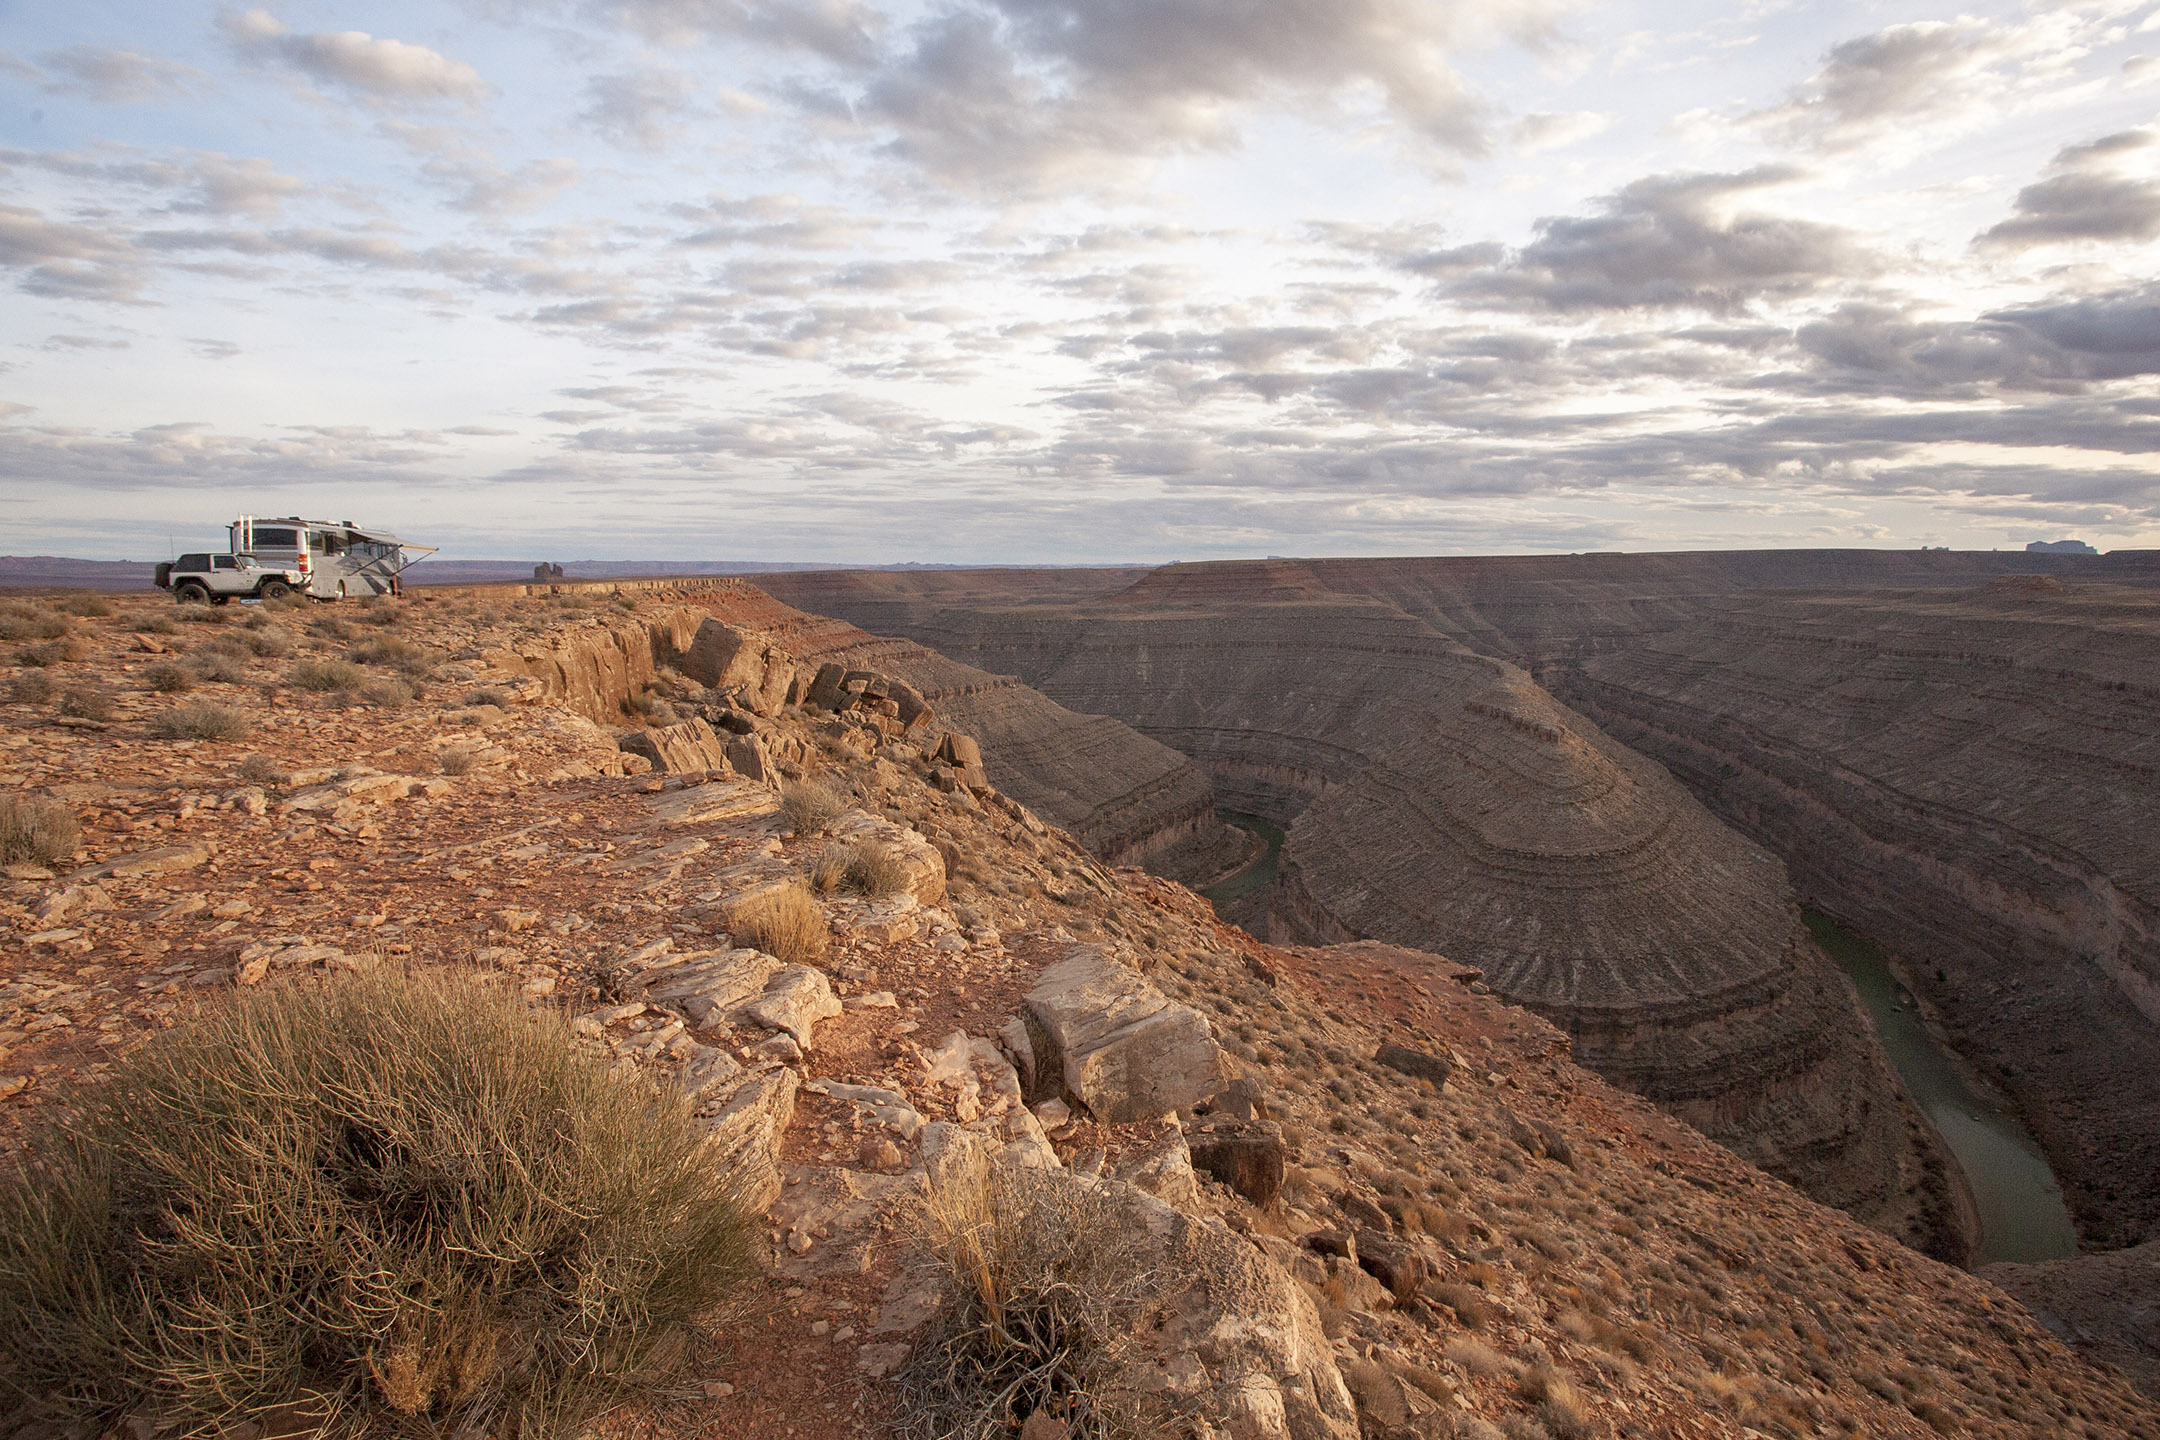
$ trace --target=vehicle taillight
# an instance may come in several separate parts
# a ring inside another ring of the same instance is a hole
[[[311,572],[311,554],[304,541],[298,553],[298,570],[305,574]]]

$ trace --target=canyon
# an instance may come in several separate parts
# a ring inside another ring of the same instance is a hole
[[[1223,811],[1256,815],[1287,830],[1277,877],[1250,922],[1282,940],[1389,939],[1449,954],[1572,1033],[1581,1059],[1826,1197],[1858,1195],[1852,1176],[1824,1170],[1812,1145],[1856,1159],[1884,1195],[1890,1146],[1878,1117],[1870,1155],[1857,1106],[1902,1107],[1841,981],[1799,930],[1797,899],[1880,943],[1951,1044],[2006,1094],[2048,1152],[2087,1249],[2151,1239],[2160,1220],[2160,1028],[2154,1017],[2154,616],[2160,557],[1790,550],[1715,554],[1223,562],[1100,573],[1092,589],[1076,572],[966,572],[761,576],[770,594],[1025,681],[1064,706],[1114,716],[1197,763]],[[1931,1198],[1936,1235],[1970,1226],[1940,1189]],[[1906,1137],[1900,1173],[1937,1157],[1925,1137]],[[1813,1108],[1790,1104],[1792,1082],[1808,1084]]]

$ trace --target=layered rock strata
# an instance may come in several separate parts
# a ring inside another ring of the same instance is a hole
[[[2160,1229],[2160,857],[2160,594],[2116,587],[1995,586],[1954,592],[1758,597],[1723,600],[1695,624],[1547,673],[1566,696],[1621,738],[1661,760],[1723,815],[1782,854],[1802,895],[1892,950],[1966,1053],[2016,1098],[2056,1169],[2083,1237],[2094,1245],[2134,1244]]]
[[[1207,780],[1187,758],[1104,715],[1075,713],[1008,675],[994,675],[948,659],[908,640],[879,638],[845,622],[799,612],[740,582],[708,583],[662,596],[633,615],[594,615],[589,623],[483,655],[502,672],[525,677],[596,722],[627,724],[622,702],[659,684],[665,670],[726,696],[746,712],[769,717],[783,702],[804,698],[822,667],[894,677],[948,729],[964,732],[982,744],[989,780],[1114,863],[1146,864],[1162,873],[1207,878],[1228,868],[1245,853],[1246,839],[1217,818]]]

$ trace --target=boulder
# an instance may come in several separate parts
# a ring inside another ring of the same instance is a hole
[[[630,731],[619,736],[618,743],[623,751],[644,756],[650,762],[655,773],[682,774],[727,768],[728,748],[703,718],[694,718],[671,725]]]
[[[624,998],[674,1006],[700,1027],[710,1026],[744,1004],[762,997],[769,983],[785,968],[780,960],[753,949],[738,948],[670,957],[672,963],[646,970],[631,979],[618,981],[617,988]]]
[[[896,716],[908,732],[934,719],[934,711],[918,690],[905,682],[895,679],[889,681],[889,697],[896,705]]]
[[[804,966],[789,966],[772,975],[763,994],[743,1007],[742,1014],[766,1028],[790,1034],[806,1053],[813,1048],[812,1033],[816,1021],[840,1015],[844,1008],[822,971]]]
[[[1142,1190],[1177,1209],[1191,1211],[1198,1205],[1199,1195],[1192,1156],[1183,1133],[1172,1129],[1161,1139],[1124,1159],[1116,1173],[1117,1178]]]
[[[1450,1078],[1453,1068],[1449,1059],[1389,1042],[1381,1044],[1375,1056],[1377,1063],[1414,1077],[1427,1080],[1436,1086],[1444,1086]]]
[[[1025,1001],[1025,1018],[1036,1064],[1037,1090],[1055,1094],[1055,1084],[1104,1124],[1158,1117],[1216,1094],[1228,1080],[1225,1062],[1205,1017],[1192,1007],[1173,1003],[1140,975],[1118,963],[1100,946],[1076,945],[1043,974]]]
[[[821,665],[803,694],[803,703],[818,708],[830,710],[839,708],[842,698],[841,686],[847,674],[845,667],[829,662]]]
[[[1405,1242],[1378,1231],[1362,1230],[1357,1235],[1355,1260],[1358,1266],[1387,1288],[1393,1299],[1399,1303],[1407,1300],[1417,1293],[1430,1273],[1428,1265],[1420,1255]]]
[[[763,784],[773,782],[772,767],[768,764],[763,745],[755,734],[734,735],[725,745],[725,754],[729,765],[744,778]]]
[[[1199,1122],[1186,1137],[1193,1167],[1216,1178],[1255,1206],[1266,1207],[1279,1195],[1285,1176],[1286,1153],[1280,1126],[1272,1122],[1217,1114]]]
[[[737,691],[745,707],[766,716],[776,713],[786,698],[796,670],[794,662],[765,636],[708,617],[701,623],[689,648],[676,667],[685,675],[713,689]]]

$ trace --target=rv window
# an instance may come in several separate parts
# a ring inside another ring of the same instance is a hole
[[[280,528],[258,528],[254,532],[257,548],[296,549],[298,544],[296,532],[292,529]]]
[[[344,553],[345,541],[342,534],[318,531],[309,531],[310,548],[318,552],[335,555]]]

